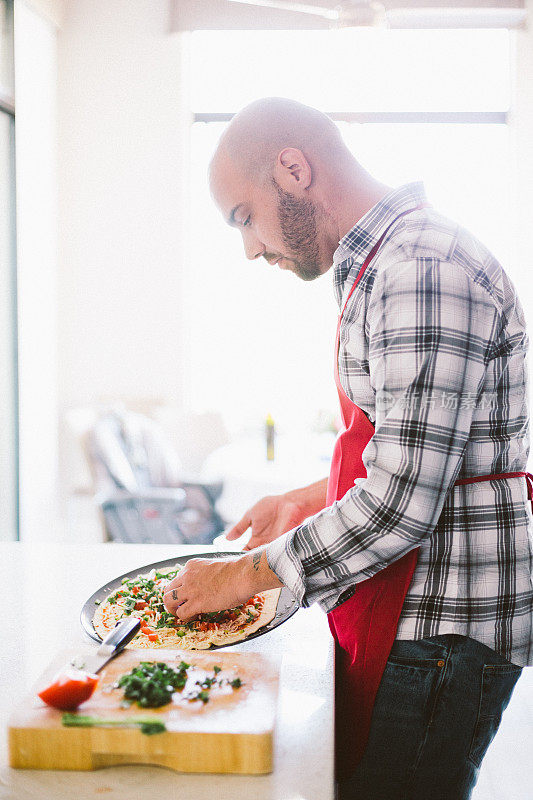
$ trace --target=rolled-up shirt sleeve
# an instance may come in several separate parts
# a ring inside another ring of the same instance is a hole
[[[362,453],[367,477],[358,479],[344,497],[265,547],[268,564],[304,607],[318,601],[326,612],[338,605],[353,585],[367,579],[414,548],[434,530],[447,495],[460,470],[475,407],[481,393],[487,363],[501,322],[498,304],[487,289],[458,262],[436,258],[420,257],[385,265],[377,271],[368,303],[364,323],[368,346],[368,366],[370,382],[375,395],[375,433]]]

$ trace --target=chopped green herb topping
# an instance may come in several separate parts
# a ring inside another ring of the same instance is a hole
[[[121,676],[115,687],[124,688],[124,697],[129,700],[134,701],[142,708],[156,708],[167,704],[171,701],[172,693],[184,687],[187,679],[187,671],[189,665],[182,661],[177,670],[162,662],[142,662],[129,673]]]
[[[187,683],[188,671],[192,666],[188,663],[182,660],[175,668],[163,662],[142,662],[130,672],[121,676],[112,688],[124,688],[124,696],[120,707],[127,708],[134,703],[143,708],[156,708],[170,703],[174,692],[183,689]],[[217,677],[223,669],[216,664],[213,668],[213,675],[207,675],[201,680],[197,680],[195,684],[198,688],[188,692],[184,699],[191,701],[200,701],[205,704],[209,701],[211,688],[216,685],[222,686],[230,684],[235,690],[242,686],[242,680],[238,677],[232,680]]]

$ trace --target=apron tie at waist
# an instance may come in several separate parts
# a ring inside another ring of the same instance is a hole
[[[455,481],[454,486],[499,479],[519,477],[526,477],[527,495],[532,507],[532,514],[533,512],[533,474],[525,471],[518,471],[516,472],[511,472],[485,475],[459,479]]]

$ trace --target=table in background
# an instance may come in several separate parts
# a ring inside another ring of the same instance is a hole
[[[223,493],[217,504],[217,508],[223,517],[230,523],[236,522],[250,506],[266,495],[282,493],[314,482],[328,476],[335,437],[333,433],[315,433],[280,435],[275,438],[275,458],[271,461],[266,460],[266,446],[265,437],[260,435],[239,439],[215,450],[205,459],[199,479],[209,482],[223,481]]]

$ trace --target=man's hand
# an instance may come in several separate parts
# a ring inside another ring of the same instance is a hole
[[[258,550],[235,559],[214,560],[193,558],[189,560],[174,579],[166,586],[164,596],[164,605],[169,612],[174,614],[185,623],[200,613],[226,610],[242,604],[255,594],[266,589],[279,587],[283,585],[269,567],[264,550]]]
[[[246,512],[242,518],[226,535],[227,540],[234,540],[241,536],[251,525],[252,531],[252,537],[243,550],[250,550],[270,542],[300,524],[308,517],[316,513],[325,506],[326,498],[327,478],[309,486],[280,495],[267,496],[259,501]]]

